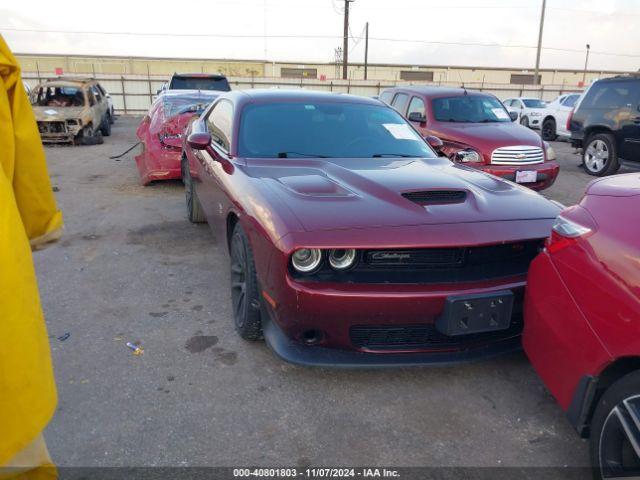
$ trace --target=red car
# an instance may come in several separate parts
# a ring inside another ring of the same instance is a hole
[[[222,94],[186,131],[184,166],[188,216],[193,222],[207,220],[218,240],[229,245],[232,306],[236,330],[244,339],[264,338],[276,353],[288,361],[308,365],[376,366],[455,362],[494,355],[519,348],[522,323],[521,308],[528,265],[538,253],[560,208],[533,191],[438,156],[402,116],[377,100],[354,96],[304,91],[253,91]]]
[[[384,90],[379,98],[394,108],[409,120],[422,135],[436,137],[442,141],[440,152],[452,160],[524,185],[535,190],[542,190],[552,186],[559,172],[559,166],[555,160],[555,152],[538,134],[514,122],[509,113],[495,96],[473,90],[430,87],[409,86]]]
[[[136,133],[143,147],[142,152],[135,157],[142,185],[146,185],[155,180],[181,179],[181,171],[182,135],[187,125],[192,118],[200,114],[220,93],[180,90],[165,92],[156,99],[150,108],[149,113],[144,117],[139,126]]]
[[[640,174],[634,173],[594,181],[588,186],[585,196],[579,204],[563,211],[556,221],[546,248],[532,263],[529,273],[525,307],[524,347],[534,367],[567,414],[568,418],[583,437],[590,437],[591,458],[597,474],[605,478],[640,474]]]

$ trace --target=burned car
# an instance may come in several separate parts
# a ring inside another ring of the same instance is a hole
[[[135,159],[142,185],[146,185],[156,180],[181,179],[182,135],[190,120],[200,115],[209,104],[217,97],[219,93],[194,90],[179,90],[166,92],[155,100],[148,113],[141,122],[136,133],[142,145],[142,152],[136,155]]]
[[[46,143],[62,143],[95,144],[102,143],[102,137],[111,135],[111,114],[106,97],[95,80],[89,79],[57,79],[44,82],[33,89],[30,96],[42,141]]]

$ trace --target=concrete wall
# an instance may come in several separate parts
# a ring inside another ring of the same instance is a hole
[[[317,78],[335,79],[341,77],[341,69],[330,63],[301,64],[288,62],[267,62],[247,60],[177,59],[48,55],[36,55],[18,54],[17,57],[22,65],[23,71],[31,73],[39,72],[44,76],[49,76],[58,68],[62,68],[65,74],[120,75],[168,76],[174,72],[218,72],[235,77],[272,77],[281,78],[283,68],[312,68],[317,70]],[[532,70],[496,68],[370,64],[368,68],[368,79],[380,81],[401,81],[402,70],[433,72],[433,83],[438,84],[448,83],[511,84],[511,74],[533,74]],[[574,70],[545,70],[541,71],[541,85],[573,86],[577,87],[582,80],[583,72]],[[355,63],[349,66],[349,79],[361,81],[364,77],[364,65]],[[612,71],[588,71],[586,77],[586,84],[595,79],[625,73]]]

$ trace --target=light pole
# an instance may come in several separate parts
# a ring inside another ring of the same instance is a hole
[[[546,4],[546,0],[542,0],[542,6],[541,15],[539,27],[539,33],[537,49],[535,69],[534,78],[534,85],[538,85],[540,83],[539,74],[539,68],[541,53],[541,49],[543,30],[545,14]]]
[[[586,44],[586,55],[582,81],[583,85],[585,84],[587,69],[589,56],[590,48],[590,44]]]
[[[349,3],[350,3],[356,0],[345,0],[344,13],[344,21],[343,44],[343,79],[347,79],[348,69],[348,47],[349,25]]]

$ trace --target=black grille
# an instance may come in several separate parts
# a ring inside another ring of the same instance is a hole
[[[366,251],[364,258],[364,262],[371,267],[386,266],[404,266],[411,265],[428,267],[429,266],[454,266],[462,264],[464,257],[464,249],[460,248],[435,248],[433,249],[397,250],[374,250]]]
[[[444,190],[432,190],[430,191],[425,191],[407,192],[402,194],[403,197],[415,203],[422,205],[435,205],[440,204],[461,203],[465,201],[466,197],[466,191]]]
[[[543,240],[528,241],[477,247],[460,247],[450,248],[363,250],[360,254],[357,264],[352,268],[344,272],[337,272],[330,267],[325,260],[319,270],[310,275],[303,275],[290,268],[290,273],[298,279],[306,281],[393,284],[426,284],[468,282],[497,279],[526,274],[530,263],[542,248]]]
[[[515,317],[508,329],[494,332],[489,332],[458,336],[448,336],[439,332],[433,324],[401,326],[355,326],[350,328],[350,338],[353,345],[357,347],[372,350],[433,349],[462,349],[516,336],[520,334],[522,330],[521,317]]]

